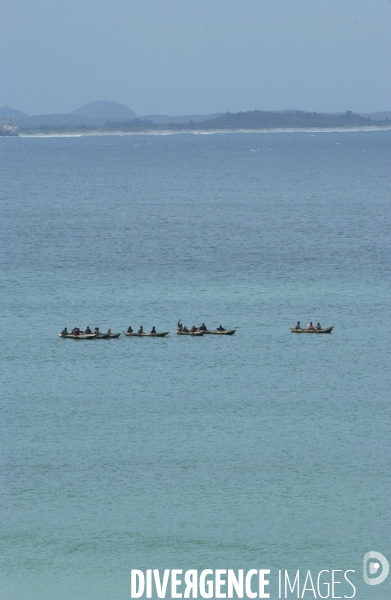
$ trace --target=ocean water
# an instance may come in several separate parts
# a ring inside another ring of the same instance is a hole
[[[360,600],[391,598],[391,577],[377,587],[363,584],[362,561],[366,551],[379,551],[390,559],[390,337],[391,131],[363,132],[116,136],[0,139],[1,301],[1,465],[0,597],[4,600],[121,600],[130,597],[130,569],[270,569],[270,598],[277,598],[278,569],[316,574],[323,569],[356,570],[351,576]],[[117,330],[141,326],[171,332],[165,339],[125,338],[87,342],[60,339],[57,334],[65,325]],[[179,317],[187,325],[236,328],[235,336],[176,337],[175,328]],[[297,320],[335,326],[331,336],[301,336],[290,333]],[[352,588],[340,585],[335,595],[352,595]]]

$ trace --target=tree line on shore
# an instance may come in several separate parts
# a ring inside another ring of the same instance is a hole
[[[347,111],[342,114],[328,114],[313,112],[296,111],[288,112],[275,112],[255,110],[246,112],[232,113],[228,112],[221,116],[200,122],[157,124],[150,121],[136,119],[131,121],[115,122],[108,121],[105,129],[112,130],[136,131],[149,130],[171,130],[175,131],[202,130],[273,129],[278,128],[322,128],[355,127],[375,126],[383,123]]]

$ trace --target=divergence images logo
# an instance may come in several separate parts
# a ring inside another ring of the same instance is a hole
[[[365,554],[363,562],[363,575],[365,583],[369,585],[377,585],[383,582],[387,577],[389,573],[389,564],[386,558],[380,552],[371,551]],[[381,564],[382,569],[379,575],[375,577],[369,577],[376,574],[379,570]]]

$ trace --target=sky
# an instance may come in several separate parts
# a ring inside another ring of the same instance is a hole
[[[323,112],[353,111],[366,113],[391,109],[391,0],[0,0],[0,106],[6,105],[30,114],[67,113],[93,100],[110,100],[126,104],[140,116],[150,114],[187,115],[231,111],[296,109]]]

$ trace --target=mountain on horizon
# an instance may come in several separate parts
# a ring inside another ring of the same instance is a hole
[[[8,106],[3,106],[5,107],[0,107],[0,119],[6,118],[21,117],[27,117],[27,114],[19,110],[14,109]]]
[[[62,128],[98,127],[103,126],[109,121],[113,122],[130,121],[136,119],[137,115],[127,105],[115,102],[107,101],[92,101],[70,113],[64,114],[43,114],[30,116],[23,112],[7,106],[0,108],[0,119],[7,118],[14,118],[15,124],[19,129]]]
[[[136,113],[124,104],[111,101],[92,101],[73,111],[69,114],[81,117],[86,117],[92,119],[121,120],[132,120],[138,117]]]

